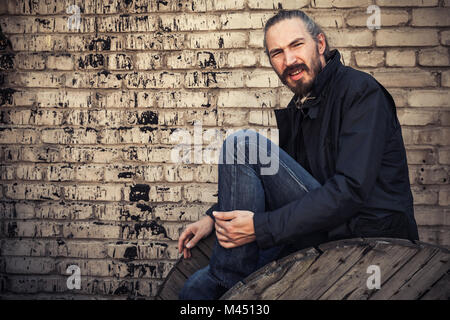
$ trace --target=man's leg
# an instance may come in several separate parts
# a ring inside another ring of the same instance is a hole
[[[210,268],[208,264],[208,266],[197,271],[187,280],[179,294],[179,300],[211,300],[216,299],[223,295],[228,289],[220,284],[220,281],[213,276],[210,272]]]
[[[241,130],[227,137],[223,145],[220,157],[218,189],[219,187],[218,202],[220,211],[249,210],[256,214],[269,210],[273,210],[302,197],[310,190],[321,186],[306,170],[284,151],[268,139],[252,130]],[[262,265],[277,258],[283,247],[276,247],[268,250],[260,251],[255,242],[231,249],[225,249],[216,241],[210,261],[208,273],[208,279],[216,279],[218,284],[229,288],[253,272]],[[194,274],[198,284],[201,280],[201,274]],[[189,279],[184,288],[184,292],[189,291]],[[203,272],[205,283],[209,282]],[[217,296],[211,299],[221,297]]]
[[[320,183],[315,180],[301,165],[276,145],[265,137],[252,130],[241,130],[229,136],[224,143],[220,158],[223,164],[219,164],[219,186],[218,203],[221,211],[248,210],[257,213],[279,208],[304,196],[309,190],[320,187]],[[250,243],[236,248],[228,249],[224,248],[216,241],[210,263],[211,273],[221,280],[226,286],[230,287],[256,270],[261,264],[260,259],[261,253],[256,242]],[[275,259],[282,248],[278,247],[262,252],[265,260]]]

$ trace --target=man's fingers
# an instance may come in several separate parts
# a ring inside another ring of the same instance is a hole
[[[188,259],[190,255],[189,249],[185,248],[183,250],[183,255],[185,259]]]
[[[224,239],[220,239],[218,238],[219,243],[222,247],[227,248],[231,248],[236,247],[236,244],[232,241],[231,241]]]
[[[216,220],[215,227],[215,229],[220,231],[222,233],[227,233],[230,231],[228,230],[231,222],[228,221]]]
[[[242,245],[250,242],[255,240],[248,241],[248,237],[246,236],[240,236],[238,235],[230,237],[230,236],[222,234],[218,232],[216,232],[217,238],[221,246],[228,249],[238,247]]]
[[[182,234],[178,240],[178,249],[179,253],[181,253],[183,248],[183,241]]]
[[[178,245],[179,253],[181,253],[183,248],[185,244],[185,240],[189,235],[192,232],[188,229],[185,229],[180,236],[178,240]]]
[[[217,239],[220,241],[231,242],[235,243],[245,238],[245,236],[239,235],[228,234],[224,234],[219,232],[216,232]]]
[[[225,220],[229,220],[235,218],[237,214],[236,213],[235,211],[222,211],[224,212],[217,211],[213,211],[213,214],[216,219]]]
[[[194,235],[192,231],[190,229],[186,229],[182,234],[179,239],[178,242],[179,249],[179,253],[181,253],[186,246],[186,245],[192,237]]]
[[[220,243],[222,247],[226,248],[227,249],[233,248],[237,246],[232,242],[223,242],[221,243]]]
[[[195,246],[200,239],[199,233],[197,233],[186,245],[186,247],[190,249]]]
[[[218,240],[221,241],[232,241],[232,240],[226,233],[222,233],[222,232],[216,230],[216,235]]]
[[[187,230],[189,229],[185,229],[181,234],[178,240],[178,243],[179,253],[181,253],[184,241],[187,236],[189,231]]]
[[[188,247],[187,249],[187,244],[190,240],[190,237],[186,237],[184,240],[183,245],[183,254],[185,259],[188,259],[190,256],[190,251]]]
[[[186,237],[183,242],[183,248],[188,248],[187,245],[187,244],[190,240],[192,237],[190,236],[188,237]]]
[[[217,234],[224,235],[224,237],[227,233],[225,229],[226,228],[224,228],[220,225],[216,223],[215,227],[216,233]]]
[[[226,241],[235,241],[240,238],[243,237],[238,234],[239,233],[230,232],[230,222],[224,221],[220,221],[222,222],[217,221],[215,225],[216,233],[218,239],[222,239]]]

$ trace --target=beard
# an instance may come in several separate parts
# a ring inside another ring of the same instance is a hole
[[[322,71],[322,67],[318,50],[318,46],[316,44],[314,54],[311,60],[310,67],[303,63],[301,64],[297,64],[287,67],[281,75],[277,73],[282,83],[288,87],[293,93],[303,97],[311,91],[314,81],[319,73]],[[303,70],[310,75],[309,81],[305,81],[303,77],[295,82],[295,86],[293,87],[290,86],[287,81],[289,73],[297,69]]]

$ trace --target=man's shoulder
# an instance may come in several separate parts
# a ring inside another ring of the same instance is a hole
[[[395,114],[395,103],[393,98],[389,92],[385,89],[383,85],[376,80],[373,76],[368,73],[347,66],[343,66],[337,74],[335,81],[335,86],[338,90],[337,94],[341,97],[343,111],[351,109],[355,102],[365,97],[384,97],[386,103],[382,104],[386,110],[390,110],[390,113]],[[363,107],[368,110],[379,107],[379,104],[367,103]]]
[[[348,66],[342,66],[341,70],[338,73],[335,82],[336,83],[346,88],[355,90],[356,89],[378,89],[384,88],[371,74],[358,70]]]
[[[348,66],[343,66],[336,75],[334,83],[334,87],[340,91],[340,93],[350,97],[353,96],[360,96],[370,92],[377,91],[381,94],[385,95],[387,99],[394,103],[394,101],[391,95],[384,86],[380,83],[370,74],[363,71],[358,70]]]

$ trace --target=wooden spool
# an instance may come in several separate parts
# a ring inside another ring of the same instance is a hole
[[[239,282],[221,297],[222,300],[275,300],[282,299],[297,300],[306,299],[310,300],[325,299],[339,300],[348,299],[391,299],[395,300],[450,299],[450,251],[445,248],[417,241],[412,242],[407,240],[387,238],[358,238],[335,241],[323,244],[317,247],[304,249],[271,263],[256,271],[241,282]],[[187,260],[180,258],[161,286],[156,298],[163,300],[178,300],[178,294],[187,278],[197,270],[208,265],[216,235],[212,235],[203,240],[192,250],[192,258]],[[377,271],[379,267],[379,290],[375,279]]]

